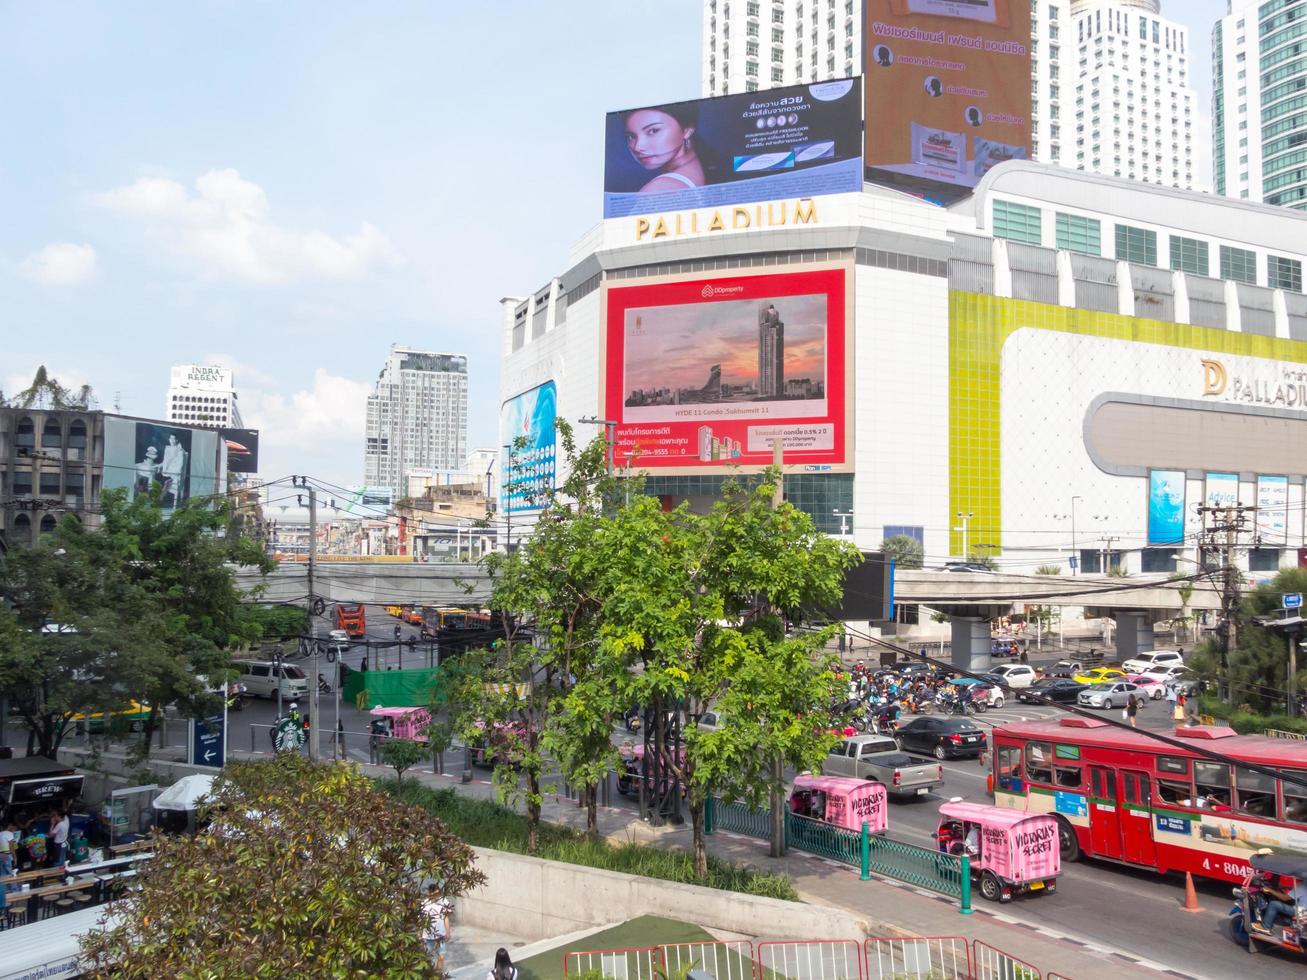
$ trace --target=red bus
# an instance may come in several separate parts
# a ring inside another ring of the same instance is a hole
[[[1195,749],[1173,747],[1141,731],[1122,729],[1100,720],[1076,716],[1054,721],[1013,724],[994,728],[992,779],[996,805],[1053,814],[1058,821],[1064,862],[1083,855],[1136,867],[1192,873],[1231,882],[1242,882],[1250,872],[1249,855],[1260,848],[1307,855],[1307,742],[1239,734],[1222,726],[1183,727],[1168,733],[1175,741],[1192,744]],[[1239,765],[1253,763],[1300,779],[1296,783]]]
[[[362,638],[366,636],[365,617],[365,610],[363,604],[356,604],[338,603],[335,608],[335,616],[336,628],[343,630],[352,638]]]

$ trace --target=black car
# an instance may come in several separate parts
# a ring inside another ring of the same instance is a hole
[[[1015,691],[1019,701],[1027,703],[1038,703],[1033,695],[1059,703],[1075,703],[1080,692],[1089,686],[1075,681],[1067,677],[1046,677],[1023,689]]]
[[[986,737],[983,731],[972,722],[964,718],[924,716],[915,718],[898,729],[897,737],[901,748],[906,751],[933,756],[938,759],[956,757],[977,756],[986,750]]]

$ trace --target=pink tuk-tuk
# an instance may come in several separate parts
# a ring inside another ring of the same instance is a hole
[[[421,742],[427,742],[425,730],[432,720],[428,709],[420,707],[376,707],[369,712],[372,718],[370,734],[377,736],[387,736]]]
[[[883,783],[872,780],[804,773],[796,776],[790,795],[790,812],[857,833],[861,832],[863,822],[867,822],[870,833],[884,833],[888,827],[887,790]]]
[[[1056,879],[1060,872],[1059,830],[1056,820],[1050,814],[1039,814],[967,802],[955,798],[939,807],[940,821],[936,836],[940,850],[969,856],[972,877],[978,880],[981,895],[989,901],[1008,902],[1015,894],[1041,891],[1052,894],[1056,889]]]

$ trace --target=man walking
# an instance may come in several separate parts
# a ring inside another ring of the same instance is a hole
[[[1168,680],[1165,686],[1165,695],[1168,706],[1169,715],[1172,719],[1176,719],[1176,711],[1178,694],[1176,685],[1173,680]]]
[[[424,937],[429,957],[433,960],[436,971],[440,974],[444,974],[444,962],[446,946],[450,936],[451,926],[450,920],[453,908],[449,900],[440,894],[436,884],[428,884],[426,898],[423,903],[423,910],[428,920]]]
[[[57,867],[65,864],[67,856],[67,845],[69,834],[69,819],[67,813],[61,810],[55,812],[55,819],[49,835],[50,842],[48,863],[50,867]]]

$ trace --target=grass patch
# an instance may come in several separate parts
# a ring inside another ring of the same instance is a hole
[[[568,952],[641,948],[665,944],[714,942],[714,937],[700,927],[674,920],[655,916],[643,916],[514,963],[518,969],[521,980],[563,980],[565,956]],[[746,975],[744,963],[737,975]]]
[[[800,899],[789,876],[765,873],[708,857],[708,879],[701,881],[695,878],[691,856],[634,843],[614,844],[604,839],[595,839],[577,830],[544,822],[540,823],[538,857],[617,872],[796,902]],[[527,825],[525,816],[496,802],[463,796],[450,789],[434,789],[411,779],[399,786],[394,779],[377,780],[383,790],[403,801],[419,807],[441,820],[449,830],[469,844],[521,854],[527,853]]]

